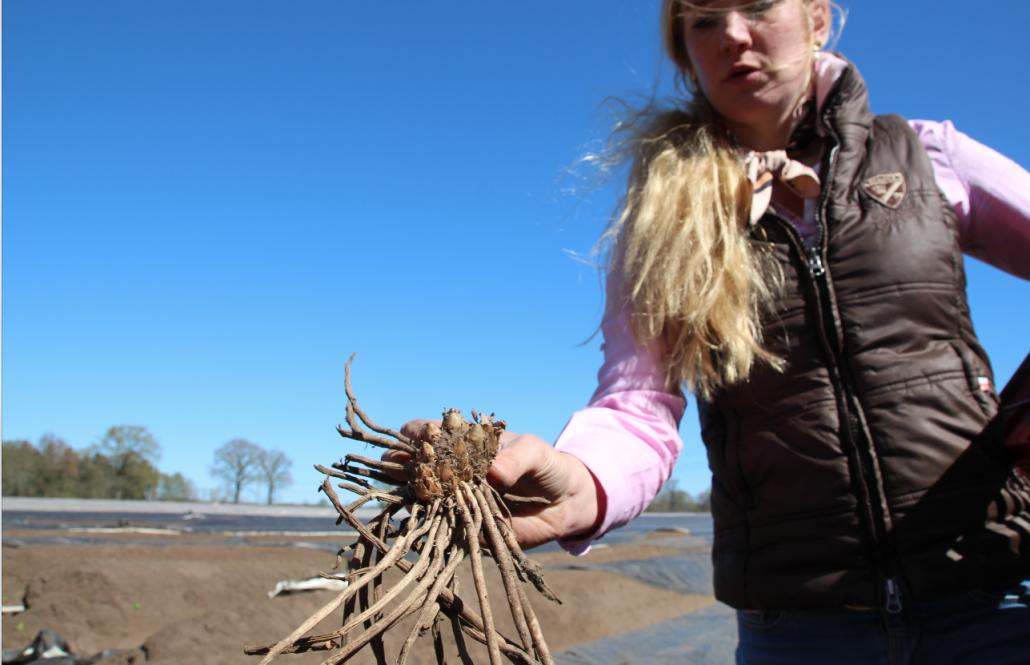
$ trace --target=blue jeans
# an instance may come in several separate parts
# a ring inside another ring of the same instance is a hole
[[[736,656],[736,665],[1030,665],[1030,584],[1029,580],[994,593],[975,592],[905,608],[896,615],[881,609],[847,609],[771,612],[737,611],[739,641]]]

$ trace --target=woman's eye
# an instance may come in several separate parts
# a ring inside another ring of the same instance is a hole
[[[717,21],[715,15],[698,15],[691,23],[692,28],[696,30],[704,30],[715,26]]]
[[[760,16],[774,7],[781,0],[756,0],[747,4],[744,10],[748,15],[755,16]]]

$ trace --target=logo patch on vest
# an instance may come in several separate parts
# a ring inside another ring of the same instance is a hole
[[[906,185],[903,173],[895,172],[876,175],[865,180],[861,186],[868,195],[883,205],[896,210],[904,200],[906,193]]]

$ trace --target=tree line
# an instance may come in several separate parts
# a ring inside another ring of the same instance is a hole
[[[200,499],[196,486],[181,473],[165,474],[156,467],[161,451],[160,444],[146,428],[132,425],[121,425],[110,427],[97,442],[79,452],[55,434],[46,434],[35,444],[26,440],[2,441],[2,495],[7,496],[97,498],[147,500],[190,501]],[[244,439],[233,439],[215,451],[211,473],[225,482],[225,494],[219,493],[210,497],[217,500],[227,497],[239,504],[243,489],[256,484],[261,486],[263,499],[271,504],[280,490],[293,482],[289,471],[292,463],[282,451],[265,449]]]
[[[196,490],[192,483],[181,474],[162,474],[155,465],[160,455],[160,445],[144,427],[124,425],[109,428],[101,439],[80,453],[57,435],[45,434],[36,445],[24,440],[3,441],[2,476],[2,492],[7,496],[64,497],[134,499],[189,500],[196,498]]]
[[[671,477],[665,484],[653,502],[646,508],[644,512],[710,512],[710,491],[706,490],[699,493],[695,497],[686,491],[678,489],[678,480]]]

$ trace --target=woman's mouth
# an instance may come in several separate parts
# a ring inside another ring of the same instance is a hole
[[[761,70],[758,66],[743,64],[733,66],[727,75],[724,80],[728,82],[747,81],[757,78],[761,74]]]

